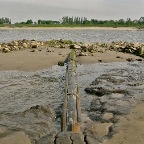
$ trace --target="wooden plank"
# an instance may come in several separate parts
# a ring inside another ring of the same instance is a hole
[[[80,105],[80,96],[78,88],[77,76],[76,71],[76,53],[72,48],[70,55],[69,53],[69,57],[67,59],[66,79],[65,91],[65,95],[63,108],[62,125],[62,131],[67,131],[80,132],[80,126],[78,122],[80,122],[80,116],[81,112]]]

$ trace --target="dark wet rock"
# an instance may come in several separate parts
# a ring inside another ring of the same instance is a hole
[[[122,58],[119,56],[115,57],[118,58]]]
[[[141,59],[135,59],[138,61],[144,61]]]
[[[129,62],[133,62],[135,60],[132,58],[127,58],[126,60]]]
[[[109,94],[111,93],[107,90],[101,87],[89,87],[84,90],[87,92],[87,93],[96,95],[100,97],[107,94]]]
[[[37,44],[33,44],[32,43],[31,48],[37,48],[39,46]]]
[[[98,60],[98,62],[102,62],[102,60]]]
[[[60,61],[58,62],[58,66],[64,66],[64,62]]]

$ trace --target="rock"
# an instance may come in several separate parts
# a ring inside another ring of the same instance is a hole
[[[2,49],[2,47],[0,43],[0,52]]]
[[[22,45],[24,48],[28,48],[28,44],[27,43],[23,43]]]
[[[19,47],[17,46],[13,46],[13,50],[14,50],[18,51],[19,49]]]
[[[135,60],[132,58],[127,58],[126,60],[129,62],[133,62]]]
[[[38,48],[38,43],[34,42],[31,43],[31,48]]]
[[[36,52],[36,50],[32,50],[29,52]]]
[[[104,50],[101,49],[97,51],[100,53],[104,53]]]
[[[1,50],[5,53],[10,52],[10,49],[8,48],[4,48]]]
[[[102,119],[106,122],[110,122],[110,121],[113,117],[114,116],[113,113],[105,113],[104,115],[103,113]]]
[[[100,97],[107,94],[107,95],[111,93],[110,91],[101,87],[88,87],[86,88],[85,89],[85,90],[87,93],[96,95]]]
[[[70,49],[81,49],[81,46],[75,44],[71,44],[73,45],[70,45]]]
[[[67,132],[62,132],[57,135],[55,143],[58,144],[85,144],[84,140],[84,136],[79,133]]]
[[[139,51],[140,55],[144,55],[144,46],[140,48]]]
[[[116,56],[116,58],[122,58],[120,56]]]
[[[102,60],[98,60],[98,62],[102,62]]]
[[[138,61],[144,61],[141,59],[135,59]]]
[[[59,61],[58,64],[58,66],[64,66],[64,62],[63,61]]]

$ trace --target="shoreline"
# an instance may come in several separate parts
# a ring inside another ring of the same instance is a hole
[[[137,61],[143,61],[144,55],[144,44],[133,43],[121,42],[112,42],[111,44],[99,43],[94,44],[86,43],[76,43],[68,40],[60,40],[44,41],[26,40],[22,40],[20,41],[13,41],[10,43],[5,44],[7,43],[0,44],[0,70],[14,70],[31,71],[35,71],[51,67],[51,66],[56,65],[60,62],[64,62],[68,55],[71,49],[75,49],[78,53],[77,54],[77,60],[79,64],[90,64],[102,62],[106,63],[109,62],[123,62],[130,61],[128,62]]]
[[[58,62],[64,62],[67,57],[70,51],[70,49],[60,48],[62,49],[56,48],[48,48],[46,49],[38,49],[37,51],[33,52],[32,53],[31,49],[27,49],[18,51],[13,51],[8,53],[4,53],[0,52],[0,71],[5,71],[14,70],[29,72],[34,72],[45,69],[50,68],[55,65],[58,65]],[[109,51],[103,52],[105,53],[98,52],[94,54],[90,54],[90,53],[86,56],[77,56],[77,63],[81,65],[81,64],[85,64],[104,63],[123,62],[127,62],[127,59],[132,59],[133,61],[137,61],[138,59],[142,59],[141,57],[126,53],[111,51],[107,50]]]
[[[111,27],[13,27],[15,28],[9,27],[0,27],[0,30],[10,30],[8,29],[12,30],[10,29],[19,30],[28,30],[26,29],[31,30],[45,30],[49,29],[48,30],[53,29],[57,29],[60,30],[58,29],[65,30],[119,30],[130,31],[134,30],[132,31],[139,30],[137,28],[133,27],[119,27],[115,28]]]

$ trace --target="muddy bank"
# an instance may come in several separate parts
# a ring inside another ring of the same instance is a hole
[[[99,137],[98,132],[94,133],[98,136],[95,137],[100,141],[103,142],[107,141],[108,144],[110,140],[112,144],[119,141],[119,139],[115,138],[115,135],[119,135],[119,130],[122,131],[125,129],[122,125],[125,125],[123,119],[128,116],[126,116],[133,108],[139,104],[143,104],[144,98],[144,94],[143,96],[144,90],[144,67],[139,67],[136,71],[136,67],[138,67],[139,66],[135,63],[129,63],[128,65],[132,67],[130,68],[126,69],[124,65],[120,70],[119,68],[113,69],[110,70],[96,78],[87,88],[85,88],[86,93],[87,93],[93,96],[93,98],[90,105],[88,110],[88,114],[91,120],[96,122],[100,124],[94,128],[97,129],[102,123],[106,125],[105,128],[107,127],[108,128],[107,133],[104,134]],[[138,134],[135,133],[133,137],[136,141]],[[129,139],[127,142],[129,144],[131,141],[129,137],[127,135],[126,139]],[[128,133],[130,133],[133,128],[129,127],[130,130],[127,130]],[[138,113],[139,116],[139,111],[136,115],[136,112],[135,115],[129,117],[136,117]],[[139,134],[141,132],[140,128],[137,130]],[[131,123],[134,123],[132,119],[133,118],[130,118]],[[88,129],[88,134],[91,129],[89,127]],[[94,125],[96,124],[92,122],[89,123],[91,123]],[[114,136],[115,140],[112,140]],[[121,124],[122,128],[120,126]],[[125,141],[122,142],[125,143]],[[100,127],[103,128],[105,127]],[[137,144],[139,143],[138,141]]]

